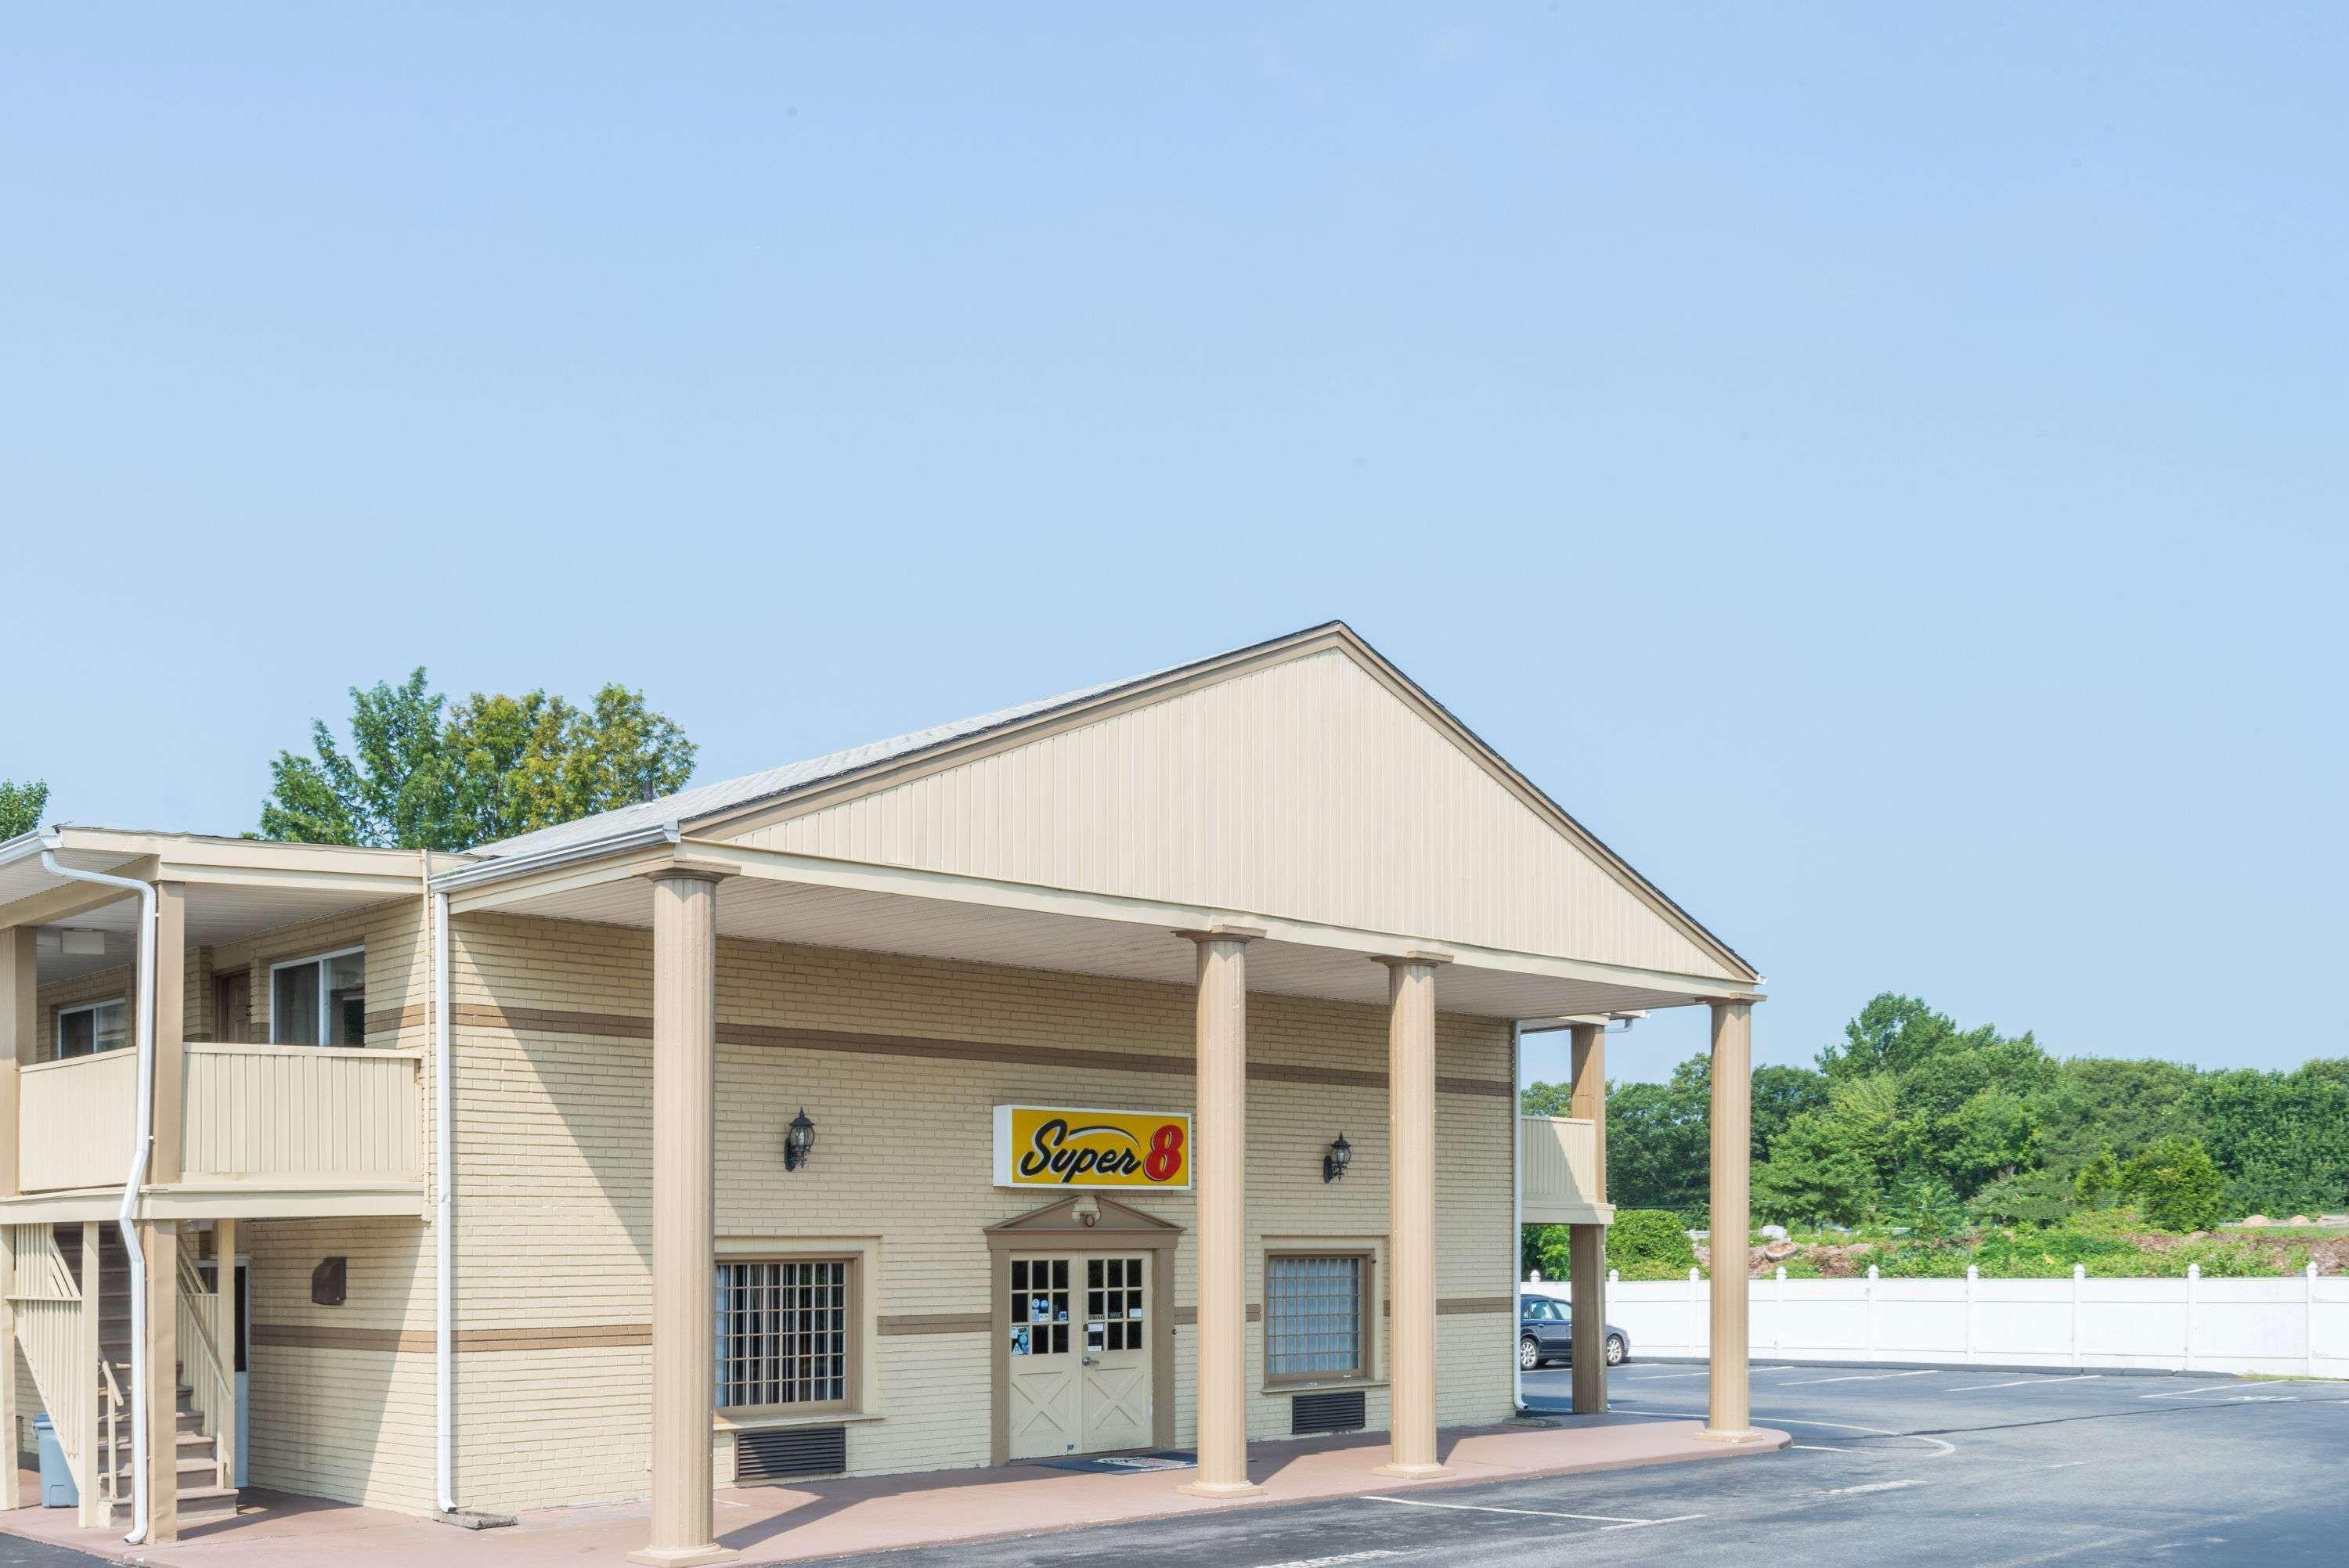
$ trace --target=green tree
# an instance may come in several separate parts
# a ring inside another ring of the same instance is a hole
[[[1562,1224],[1527,1224],[1521,1227],[1521,1256],[1518,1280],[1525,1281],[1533,1270],[1539,1270],[1544,1280],[1558,1280],[1569,1277],[1571,1227]]]
[[[1608,1103],[1608,1191],[1611,1201],[1626,1208],[1672,1210],[1681,1215],[1706,1213],[1710,1200],[1710,1060],[1701,1055],[1681,1063],[1666,1083],[1627,1082],[1611,1085]]]
[[[0,779],[0,840],[14,838],[36,829],[47,804],[49,791],[45,781],[35,779],[19,785],[10,780]]]
[[[647,707],[641,694],[609,684],[585,710],[538,690],[520,697],[475,694],[452,708],[419,667],[400,685],[352,689],[353,709],[347,751],[323,720],[313,722],[313,757],[282,751],[273,764],[273,790],[262,811],[260,836],[272,840],[453,851],[605,810],[679,789],[690,776],[695,748],[674,722]]]
[[[2209,1229],[2223,1213],[2224,1179],[2199,1140],[2172,1136],[2158,1141],[2121,1167],[2121,1191],[2133,1201],[2148,1222],[2163,1230],[2184,1232]]]
[[[1895,1190],[1890,1218],[1920,1239],[1935,1243],[1952,1235],[1963,1223],[1962,1207],[1955,1191],[1939,1176],[1928,1171],[1905,1178]]]
[[[1851,1224],[1865,1217],[1873,1206],[1879,1188],[1873,1162],[1851,1145],[1829,1112],[1815,1110],[1797,1115],[1775,1142],[1769,1159],[1753,1171],[1752,1197],[1757,1217],[1791,1224]]]
[[[2108,1148],[2102,1151],[2078,1172],[2074,1183],[2075,1192],[2081,1203],[2091,1208],[2105,1207],[2119,1189],[2121,1178],[2118,1161]]]
[[[1797,1115],[1826,1106],[1829,1088],[1825,1075],[1808,1068],[1791,1066],[1765,1066],[1755,1069],[1752,1075],[1751,1121],[1751,1154],[1756,1162],[1767,1160],[1777,1140]]]
[[[1619,1271],[1625,1279],[1656,1279],[1683,1277],[1695,1264],[1694,1248],[1682,1214],[1661,1210],[1619,1208],[1607,1233],[1606,1255],[1609,1268]]]

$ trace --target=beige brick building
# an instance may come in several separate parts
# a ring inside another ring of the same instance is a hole
[[[1350,1428],[1389,1432],[1400,1474],[1433,1470],[1436,1427],[1497,1421],[1513,1410],[1520,1029],[1576,1026],[1584,1088],[1604,1081],[1598,1035],[1610,1016],[1704,1003],[1725,1065],[1741,1064],[1759,976],[1340,624],[1143,677],[672,797],[454,856],[52,828],[0,848],[0,1068],[12,1430],[47,1412],[80,1480],[84,1517],[173,1532],[181,1512],[232,1507],[240,1483],[428,1513],[653,1498],[648,1562],[709,1558],[711,1487],[775,1476],[939,1470],[1110,1450],[1193,1449],[1208,1495],[1247,1491],[1244,1441]],[[1542,1209],[1596,1247],[1606,1218],[1597,1114],[1543,1139]],[[1743,1205],[1743,1072],[1714,1075],[1732,1144],[1715,1215]],[[1716,1381],[1713,1429],[1744,1429],[1743,1365]]]

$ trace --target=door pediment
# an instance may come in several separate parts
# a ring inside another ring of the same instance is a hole
[[[1120,1246],[1170,1246],[1183,1233],[1183,1227],[1094,1191],[1074,1193],[987,1228],[988,1237],[1012,1244],[1033,1244],[1043,1238],[1094,1238],[1108,1251]],[[1097,1219],[1089,1226],[1079,1214],[1081,1205],[1097,1209]]]

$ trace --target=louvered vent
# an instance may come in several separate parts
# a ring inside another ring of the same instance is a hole
[[[1361,1430],[1366,1425],[1365,1392],[1358,1390],[1298,1395],[1292,1398],[1292,1435]]]
[[[839,1473],[845,1470],[845,1426],[779,1429],[741,1432],[736,1437],[736,1479],[743,1483],[763,1480]]]

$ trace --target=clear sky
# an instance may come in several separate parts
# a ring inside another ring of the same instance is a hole
[[[448,690],[638,685],[698,738],[709,779],[1344,617],[1771,977],[1758,1055],[1805,1061],[1871,993],[1893,987],[2072,1051],[2274,1067],[2343,1046],[2345,486],[2348,11],[2329,5],[1656,8],[1558,4],[1388,7],[749,6],[45,7],[16,13],[0,62],[0,410],[7,692],[0,777],[47,776],[56,820],[235,832],[254,824],[271,756],[364,684],[425,664]],[[1618,1041],[1619,1074],[1659,1077],[1702,1039],[1682,1014]]]

